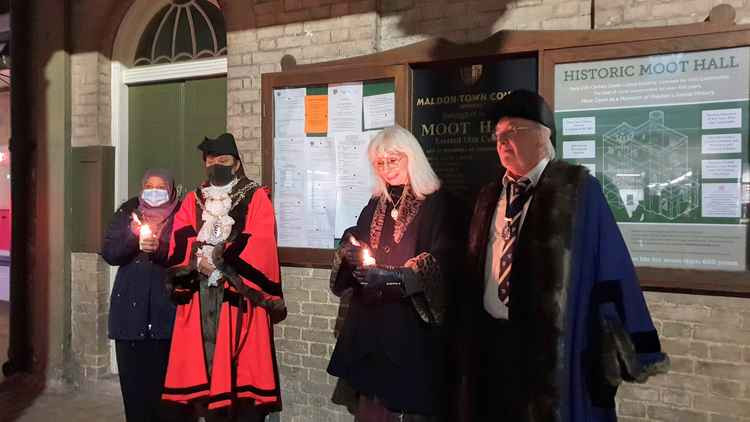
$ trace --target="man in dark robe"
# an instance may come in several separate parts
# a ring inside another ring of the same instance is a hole
[[[553,114],[542,97],[530,91],[514,91],[499,102],[494,137],[499,158],[505,170],[501,179],[484,187],[476,202],[469,234],[467,268],[471,278],[465,290],[463,319],[469,343],[465,384],[469,393],[461,404],[462,416],[468,421],[506,420],[515,422],[538,421],[545,422],[616,421],[614,396],[621,381],[644,382],[650,375],[666,371],[669,365],[668,357],[661,351],[659,339],[649,314],[629,253],[598,182],[585,167],[555,160],[552,139],[555,132]]]

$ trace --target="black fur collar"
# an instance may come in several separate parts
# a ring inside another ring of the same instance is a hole
[[[553,159],[548,165],[535,189],[534,197],[527,212],[519,238],[512,270],[510,319],[517,328],[519,345],[523,348],[520,355],[525,361],[520,364],[521,375],[527,380],[524,415],[527,421],[556,421],[560,419],[559,410],[562,396],[566,394],[558,383],[562,371],[566,370],[565,356],[557,356],[567,349],[564,333],[571,264],[571,249],[576,221],[576,213],[583,196],[583,188],[588,172],[585,167],[573,165]]]

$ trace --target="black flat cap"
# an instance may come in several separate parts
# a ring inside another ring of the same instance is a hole
[[[497,105],[493,121],[496,123],[503,117],[514,117],[521,118],[537,122],[551,130],[551,139],[554,143],[555,135],[555,128],[554,115],[544,98],[534,92],[526,90],[515,90],[503,98]]]
[[[238,159],[240,159],[234,136],[229,133],[224,133],[213,139],[207,137],[198,145],[198,149],[204,152],[204,156],[209,154],[215,156],[224,155],[231,155]]]

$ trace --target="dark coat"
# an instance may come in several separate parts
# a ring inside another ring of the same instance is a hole
[[[429,415],[440,413],[443,405],[440,398],[445,381],[443,365],[444,324],[450,286],[454,281],[451,266],[458,245],[453,234],[455,221],[448,208],[448,201],[443,191],[437,191],[421,201],[407,200],[401,208],[401,215],[413,215],[398,243],[394,239],[394,223],[390,216],[391,204],[379,215],[377,211],[379,198],[373,198],[363,210],[356,226],[347,230],[360,241],[369,245],[378,264],[410,268],[416,283],[423,287],[419,293],[406,297],[399,295],[383,300],[371,301],[352,279],[352,269],[340,255],[341,249],[336,252],[331,277],[331,289],[337,296],[353,290],[347,315],[328,368],[329,373],[345,380],[359,393],[378,397],[390,410]]]
[[[649,376],[667,370],[668,358],[661,351],[658,337],[648,312],[628,251],[597,180],[588,174],[584,167],[553,160],[548,165],[537,184],[519,236],[512,267],[509,320],[494,320],[483,310],[482,297],[488,234],[500,191],[498,181],[489,185],[479,194],[469,235],[467,271],[475,285],[466,300],[467,331],[476,334],[470,343],[466,385],[476,389],[467,397],[474,402],[461,407],[468,412],[463,421],[506,419],[521,422],[543,421],[547,422],[616,421],[614,396],[621,381],[645,381]]]
[[[131,229],[131,214],[138,208],[138,197],[125,201],[112,217],[104,239],[101,255],[108,264],[119,267],[111,295],[108,330],[110,338],[117,340],[166,339],[171,338],[176,306],[171,301],[165,284],[166,271],[163,265],[167,260],[173,215],[170,216],[160,234],[158,251],[150,255],[139,250],[139,238]]]

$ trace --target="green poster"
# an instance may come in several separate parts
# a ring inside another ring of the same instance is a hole
[[[742,270],[746,269],[745,248],[747,214],[750,183],[747,146],[749,114],[748,107],[748,47],[687,53],[557,65],[555,71],[555,107],[558,157],[587,166],[600,181],[605,196],[627,242],[636,265],[664,267]]]

